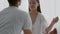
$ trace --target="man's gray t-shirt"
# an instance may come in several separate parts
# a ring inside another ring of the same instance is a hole
[[[21,34],[21,31],[25,29],[29,29],[27,30],[33,29],[31,28],[32,26],[31,20],[29,14],[23,11],[18,9],[17,7],[12,6],[10,7],[9,7],[0,12],[0,34]]]

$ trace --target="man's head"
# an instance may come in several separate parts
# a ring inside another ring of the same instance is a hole
[[[10,6],[14,6],[18,7],[21,3],[21,0],[8,0],[8,2]]]

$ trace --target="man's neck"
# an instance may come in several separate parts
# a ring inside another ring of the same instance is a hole
[[[8,5],[10,6],[14,6],[18,8],[18,6],[16,5]]]

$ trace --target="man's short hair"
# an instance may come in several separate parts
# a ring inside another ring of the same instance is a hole
[[[9,4],[15,4],[19,1],[21,0],[8,0]]]

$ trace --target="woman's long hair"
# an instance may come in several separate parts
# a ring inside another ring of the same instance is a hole
[[[39,6],[37,7],[37,11],[41,13],[40,3],[39,0],[35,0],[38,2]],[[30,11],[30,6],[29,8],[29,13]]]

